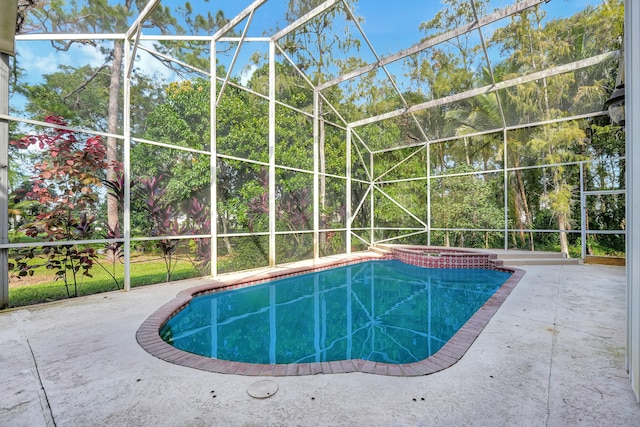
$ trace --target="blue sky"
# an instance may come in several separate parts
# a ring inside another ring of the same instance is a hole
[[[419,24],[430,19],[444,6],[441,2],[432,0],[358,0],[355,9],[356,15],[363,16],[364,21],[361,25],[379,56],[385,56],[419,42],[424,35],[418,28]],[[17,48],[20,66],[28,72],[28,81],[33,82],[41,81],[41,76],[56,71],[58,65],[63,64],[78,66],[86,64],[97,66],[102,64],[104,58],[95,48],[88,46],[78,46],[67,52],[57,52],[46,42],[37,42],[17,41]],[[285,25],[283,16],[289,0],[270,0],[257,11],[249,31],[249,36],[260,36],[266,31]],[[191,0],[195,13],[215,12],[222,7],[227,18],[231,18],[250,4],[253,0]],[[549,18],[559,16],[568,17],[589,4],[594,5],[601,4],[603,0],[552,0],[543,6]],[[136,64],[144,69],[146,73],[151,75],[155,73],[161,78],[171,80],[175,77],[160,62],[149,57],[144,53],[140,53],[140,62]],[[266,49],[264,45],[249,44],[243,49],[241,59],[235,68],[236,73],[240,73],[254,47],[262,52]],[[492,0],[486,13],[513,4],[508,0]],[[367,62],[373,61],[373,55],[363,45],[362,56]],[[184,1],[166,0],[161,3],[171,6],[184,5]],[[226,57],[219,57],[222,62],[230,62],[231,54]],[[242,31],[244,22],[237,27],[238,32]],[[19,104],[19,100],[11,99],[14,106]],[[352,24],[352,33],[358,33]],[[150,34],[151,30],[145,30],[144,34]]]
[[[440,1],[430,0],[359,0],[356,4],[355,11],[357,15],[363,16],[364,20],[362,27],[379,55],[384,56],[417,43],[425,34],[418,30],[420,23],[429,20],[444,6]],[[18,43],[23,62],[29,64],[29,68],[49,72],[57,67],[57,63],[72,62],[73,58],[85,57],[89,62],[99,59],[100,55],[88,48],[83,48],[70,53],[54,53],[45,47],[34,43]],[[257,11],[248,35],[262,35],[265,30],[284,25],[283,15],[289,0],[270,0]],[[190,0],[195,13],[215,12],[219,9],[224,10],[226,18],[230,18],[252,3],[252,0]],[[549,17],[557,16],[569,16],[589,4],[596,5],[601,4],[604,0],[552,0],[543,6]],[[509,0],[492,0],[487,12],[497,8],[502,8],[514,2]],[[183,5],[185,1],[165,0],[160,3],[172,7]],[[237,28],[241,31],[245,23],[241,23]],[[152,30],[145,30],[144,34],[151,34]]]

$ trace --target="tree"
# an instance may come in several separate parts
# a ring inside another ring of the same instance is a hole
[[[512,22],[494,33],[490,43],[501,45],[501,53],[507,57],[498,67],[503,78],[514,77],[567,62],[573,59],[592,55],[617,48],[609,44],[612,39],[610,31],[605,30],[606,36],[602,37],[603,31],[600,27],[621,30],[614,22],[621,23],[621,1],[604,4],[595,14],[591,8],[568,19],[545,22],[545,16],[539,7],[531,8],[512,18]],[[565,116],[577,102],[601,106],[606,84],[594,82],[594,69],[588,69],[577,73],[568,73],[517,86],[507,91],[507,99],[502,99],[520,122],[532,122]],[[542,159],[543,164],[564,161],[585,159],[583,146],[586,136],[583,131],[570,124],[566,126],[545,126],[542,131],[520,131],[523,137],[511,151],[516,155],[509,158],[511,166],[518,166],[527,153],[534,165]],[[553,168],[550,182],[553,187],[551,193],[543,189],[544,197],[558,223],[561,251],[568,255],[567,231],[571,221],[572,192],[566,177],[562,176],[566,168]],[[523,190],[522,172],[516,174],[519,192]],[[617,13],[617,19],[610,19]]]
[[[210,125],[209,104],[210,90],[208,81],[201,79],[169,84],[165,90],[165,102],[159,105],[150,112],[145,122],[146,131],[143,135],[144,139],[208,152],[210,145]],[[194,197],[201,199],[208,198],[210,179],[210,172],[209,158],[205,155],[174,149],[167,149],[142,143],[135,143],[132,149],[132,169],[134,176],[164,176],[168,178],[167,185],[168,196],[178,207],[184,205]]]
[[[25,194],[25,199],[36,201],[40,207],[40,213],[31,221],[24,225],[21,229],[27,236],[48,241],[69,241],[90,239],[95,237],[94,225],[98,193],[106,162],[106,149],[100,137],[78,138],[73,131],[56,128],[51,128],[40,134],[27,135],[10,143],[18,149],[40,150],[41,159],[33,164],[32,188]],[[68,296],[78,296],[79,275],[91,277],[90,271],[95,264],[97,256],[94,249],[87,246],[83,248],[76,244],[64,244],[57,246],[46,246],[42,249],[46,268],[56,270],[56,279],[64,282]],[[37,257],[33,248],[25,248],[16,258],[16,264],[10,264],[9,269],[18,269],[18,277],[32,274],[32,269],[37,266],[27,261]],[[47,116],[46,122],[64,127],[67,123],[60,116]],[[112,275],[117,287],[119,282]]]
[[[432,216],[434,225],[440,228],[487,229],[495,229],[503,227],[504,215],[502,207],[497,203],[495,190],[485,177],[469,174],[474,171],[473,167],[462,165],[453,169],[452,173],[465,173],[465,175],[459,175],[437,179],[432,185]],[[449,237],[451,233],[458,238],[458,247],[470,246],[473,242],[466,242],[464,230],[451,232],[447,230],[445,234],[445,247],[451,244]],[[484,231],[483,247],[489,247],[489,233]]]
[[[298,67],[307,74],[314,85],[320,85],[334,76],[334,72],[339,70],[342,65],[348,62],[349,58],[340,58],[340,55],[348,54],[352,48],[359,49],[360,44],[359,40],[353,37],[347,24],[341,31],[333,26],[338,16],[345,16],[344,5],[340,4],[309,21],[302,27],[284,37],[282,41],[283,49],[291,56]],[[324,101],[320,98],[318,107],[319,111],[318,147],[319,165],[319,203],[321,215],[321,222],[326,223],[325,211],[326,207],[326,163],[325,146],[326,140],[325,117],[330,111],[324,107]],[[322,0],[289,0],[286,16],[287,22],[292,22],[322,3]],[[329,102],[333,101],[331,95],[337,95],[337,89],[333,88],[324,94],[329,96]],[[353,7],[357,1],[352,0],[349,2]],[[323,236],[320,244],[324,244]],[[351,18],[347,16],[347,23]]]
[[[507,140],[508,149],[504,153],[503,144],[494,144],[494,137],[490,135],[480,137],[484,142],[481,147],[486,170],[486,164],[492,156],[497,160],[506,159],[508,166],[514,168],[512,181],[509,186],[512,211],[511,216],[514,220],[515,227],[519,229],[520,244],[523,248],[526,244],[532,252],[535,248],[533,234],[529,232],[527,242],[524,230],[533,228],[533,215],[530,206],[530,201],[526,194],[524,171],[520,168],[527,159],[524,150],[528,129],[516,129],[508,131]],[[467,148],[465,135],[488,129],[498,129],[508,124],[517,123],[519,119],[517,115],[519,111],[508,96],[499,98],[497,94],[492,93],[478,96],[468,105],[447,112],[446,116],[456,128],[456,133],[465,139],[465,152]],[[483,85],[492,85],[492,77],[488,70],[484,67],[481,80]],[[498,81],[504,79],[505,67],[499,65],[493,73],[493,77]]]
[[[146,139],[207,151],[210,145],[210,84],[208,80],[196,79],[167,86],[166,101],[149,114]],[[156,176],[163,175],[166,179],[167,196],[177,208],[186,208],[193,199],[209,200],[210,170],[210,160],[208,156],[185,151],[164,149],[137,142],[132,151],[133,170],[135,176]],[[217,111],[217,145],[219,153],[255,160],[266,161],[266,151],[259,148],[261,144],[266,147],[268,126],[266,104],[258,102],[244,91],[230,85],[221,100]],[[218,220],[224,234],[229,234],[237,224],[246,224],[246,204],[257,192],[250,189],[255,177],[255,171],[246,165],[239,165],[237,161],[216,159],[218,183]],[[224,237],[228,253],[234,252],[229,238]]]
[[[576,145],[582,145],[585,141],[585,135],[584,130],[580,128],[576,122],[571,122],[561,125],[546,125],[538,135],[530,140],[530,144],[542,153],[546,153],[545,162],[551,164],[587,159],[589,157],[579,154],[580,150],[576,149]],[[549,207],[557,221],[560,232],[560,245],[562,253],[569,255],[569,246],[565,230],[570,230],[572,225],[571,216],[571,207],[575,203],[574,192],[575,186],[569,182],[569,174],[565,173],[566,166],[557,166],[552,168],[550,181],[552,185],[551,191],[545,192],[543,200]]]
[[[447,94],[451,94],[471,87],[473,74],[477,56],[480,52],[480,46],[475,46],[471,44],[473,40],[472,33],[468,32],[448,40],[444,45],[438,47],[433,50],[432,61],[423,63],[423,66],[419,69],[420,73],[413,77],[430,75],[430,83],[434,83],[432,89],[438,97]],[[444,6],[432,20],[421,23],[418,30],[424,31],[427,37],[433,37],[446,31],[455,29],[475,20],[475,14],[470,2],[465,0],[441,0]],[[488,0],[473,0],[474,5],[479,15],[483,14],[484,10],[488,4]],[[436,64],[432,69],[428,64]]]
[[[16,86],[16,91],[24,95],[28,101],[24,110],[34,118],[45,117],[54,112],[63,117],[71,126],[108,132],[108,113],[110,77],[108,66],[94,67],[87,65],[80,66],[64,65],[59,65],[57,72],[43,75],[44,82],[35,84],[25,83]],[[155,76],[148,76],[135,71],[132,75],[131,98],[132,134],[139,135],[144,131],[146,117],[153,108],[164,101],[164,90],[162,81]]]
[[[31,9],[22,29],[28,31],[44,31],[78,33],[123,33],[127,31],[130,18],[140,13],[148,2],[144,0],[129,0],[113,5],[106,0],[96,0],[79,7],[67,8],[64,2],[54,1],[43,6]],[[116,39],[111,43],[102,43],[92,40],[73,40],[69,41],[52,41],[53,46],[59,50],[68,50],[75,42],[94,46],[104,54],[105,62],[71,93],[78,93],[86,89],[91,81],[99,77],[103,69],[108,69],[109,83],[108,88],[107,131],[111,134],[117,134],[120,127],[120,107],[124,45],[122,41]],[[184,30],[176,18],[172,16],[169,7],[158,4],[145,22],[143,26],[159,28],[165,33],[183,34]],[[193,17],[191,6],[187,3],[179,11],[185,23],[189,25],[192,31],[212,30],[225,22],[223,15],[219,12],[214,20],[209,12],[206,18],[199,16]],[[108,137],[106,143],[108,169],[106,179],[112,181],[117,179],[115,167],[118,161],[118,147],[116,138]],[[118,219],[118,207],[114,198],[109,196],[107,202],[108,227],[115,230]],[[194,52],[188,49],[188,44],[164,42],[163,48],[165,52],[172,49],[179,59]],[[49,113],[58,114],[54,111]]]
[[[56,128],[52,128],[40,134],[28,135],[10,143],[17,148],[22,149],[33,147],[41,151],[42,160],[38,161],[33,165],[34,173],[31,179],[32,187],[26,197],[39,201],[44,211],[29,228],[33,230],[32,234],[36,235],[41,231],[53,232],[53,228],[46,222],[56,217],[64,217],[72,211],[90,213],[98,201],[96,189],[100,186],[106,159],[106,150],[100,137],[90,137],[85,140],[79,139],[73,131]],[[65,127],[66,123],[60,116],[48,116],[46,122]]]

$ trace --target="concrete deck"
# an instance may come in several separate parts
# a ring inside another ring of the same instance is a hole
[[[640,425],[640,406],[633,395],[625,368],[625,268],[595,265],[524,266],[526,274],[461,360],[446,370],[426,376],[406,378],[357,373],[271,378],[279,386],[276,394],[266,399],[254,399],[247,392],[251,385],[266,378],[209,373],[164,362],[145,352],[136,342],[135,332],[146,318],[182,290],[204,284],[202,279],[135,289],[129,293],[110,293],[0,313],[0,426],[255,426],[275,425],[414,426],[636,426]]]

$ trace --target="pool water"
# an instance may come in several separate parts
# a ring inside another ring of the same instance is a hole
[[[160,332],[162,339],[175,347],[188,352],[219,359],[249,363],[273,364],[305,363],[357,359],[397,364],[410,363],[425,359],[439,350],[512,274],[507,272],[481,269],[437,269],[418,267],[393,260],[365,262],[277,280],[263,284],[228,291],[216,292],[195,298],[163,326]]]

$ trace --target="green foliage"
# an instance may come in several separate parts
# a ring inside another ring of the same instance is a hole
[[[40,213],[31,221],[23,225],[20,230],[28,237],[52,241],[69,241],[90,239],[94,237],[95,219],[94,213],[98,202],[98,189],[101,183],[100,178],[106,166],[106,150],[100,138],[94,137],[83,139],[71,131],[55,127],[38,134],[28,135],[10,143],[18,149],[32,149],[36,147],[41,151],[41,158],[33,164],[32,189],[26,193],[25,198],[36,201],[40,207]],[[94,249],[90,247],[81,247],[77,244],[44,246],[40,254],[46,267],[55,271],[55,279],[63,282],[68,296],[78,296],[78,288],[79,276],[91,277],[91,271],[97,257]],[[18,278],[33,274],[29,271],[38,265],[27,261],[36,258],[32,248],[23,248],[14,262],[9,264],[9,270],[16,269]],[[59,116],[50,116],[45,119],[56,126],[65,126],[66,122]],[[117,280],[113,277],[117,287]]]
[[[497,196],[499,188],[495,187],[492,182],[487,180],[487,175],[474,175],[471,167],[460,166],[452,172],[462,174],[444,178],[434,179],[431,186],[432,202],[432,219],[434,227],[449,229],[455,228],[470,229],[501,229],[504,225],[504,213]],[[449,245],[449,236],[451,235],[458,246],[465,246],[465,233],[461,231],[445,231],[445,245]]]
[[[219,245],[219,255],[217,268],[219,273],[224,273],[264,267],[269,265],[268,248],[268,239],[264,236],[245,237],[233,238],[231,245],[234,249],[230,252],[227,252],[227,245]]]
[[[134,67],[131,96],[133,137],[187,148],[183,151],[137,140],[132,143],[132,181],[148,183],[162,177],[144,197],[134,186],[131,214],[134,236],[208,234],[214,226],[220,232],[218,270],[222,272],[268,265],[268,242],[265,236],[233,238],[234,233],[269,231],[269,191],[274,188],[278,263],[312,256],[313,203],[318,204],[321,255],[344,251],[345,233],[331,230],[346,227],[346,171],[344,123],[406,107],[415,105],[618,49],[622,31],[623,1],[613,0],[560,20],[548,20],[539,5],[510,18],[487,38],[490,52],[501,54],[492,71],[478,66],[484,54],[473,33],[464,34],[404,59],[407,86],[401,97],[381,73],[372,72],[322,91],[318,104],[319,121],[314,124],[314,92],[289,62],[276,57],[275,154],[269,151],[269,101],[258,94],[268,95],[269,65],[256,58],[256,68],[243,91],[235,80],[213,92],[208,79],[194,79],[166,84]],[[352,224],[357,228],[368,228],[374,215],[377,239],[398,235],[383,228],[424,227],[430,201],[431,227],[445,229],[431,233],[432,243],[484,247],[502,245],[503,234],[480,230],[504,228],[505,193],[508,205],[508,226],[522,231],[511,235],[512,246],[576,252],[577,233],[570,233],[580,215],[577,199],[579,167],[555,164],[593,160],[584,170],[586,190],[624,189],[624,131],[603,117],[528,127],[517,125],[561,118],[597,110],[615,83],[616,62],[540,79],[449,104],[359,127],[354,131],[353,172],[353,209],[371,186],[374,209],[367,198]],[[20,149],[13,145],[10,208],[13,227],[27,234],[14,234],[16,240],[120,237],[119,221],[103,224],[100,181],[115,182],[113,173],[121,147],[98,159],[97,140],[76,136],[77,142],[90,142],[95,150],[55,146],[32,164],[38,178],[32,181],[16,165],[24,163]],[[37,120],[53,112],[74,125],[116,133],[123,122],[117,101],[121,95],[118,43],[91,42],[105,54],[103,66],[61,66],[40,84],[15,85],[27,97],[26,112]],[[341,3],[284,36],[277,44],[315,84],[365,65],[358,56],[361,41],[352,34],[353,22],[339,19],[345,6]],[[56,0],[35,11],[31,24],[47,31],[121,31],[146,2],[132,1],[113,5],[101,0],[74,8]],[[11,264],[15,275],[30,275],[34,263],[48,264],[67,283],[90,278],[95,257],[88,248],[52,246],[45,262],[26,249]],[[145,24],[178,34],[211,34],[228,20],[219,12],[196,16],[190,3],[184,3],[173,16],[168,7],[158,6]],[[623,197],[588,197],[588,226],[590,230],[625,229]],[[443,0],[444,9],[419,28],[429,38],[476,20],[470,1]],[[157,42],[155,49],[205,71],[209,68],[209,42],[173,41]],[[194,266],[203,274],[210,266],[208,239],[191,240]],[[618,236],[590,236],[589,250],[617,253],[625,248]],[[174,239],[158,240],[165,263],[165,279],[173,278],[178,255]],[[319,4],[320,0],[287,1],[286,21],[291,23]],[[221,95],[215,111],[216,159],[211,159],[211,94]],[[215,164],[218,200],[210,200],[211,164]],[[275,183],[269,181],[267,168],[272,153],[276,157]],[[205,224],[214,202],[218,213],[217,224]],[[473,1],[479,15],[485,15],[489,1]],[[427,233],[398,240],[424,243]],[[553,233],[525,233],[530,229],[553,229]],[[185,72],[180,64],[165,62],[176,71]],[[138,242],[137,246],[153,249],[156,243]],[[68,42],[60,41],[56,48],[69,49]],[[491,171],[509,167],[506,176]],[[374,159],[372,178],[365,174]],[[484,134],[507,126],[509,131]],[[319,172],[318,183],[313,183],[315,167]],[[369,230],[357,232],[369,240]],[[366,247],[357,239],[354,248]],[[386,148],[408,146],[391,152]]]
[[[69,124],[78,127],[103,131],[108,131],[108,116],[110,75],[108,68],[104,66],[95,67],[87,65],[76,67],[65,65],[59,65],[58,71],[43,75],[44,82],[35,84],[25,83],[16,87],[16,92],[21,93],[28,101],[24,110],[34,119],[41,119],[52,114],[64,117]],[[151,109],[162,102],[164,95],[159,80],[154,76],[148,76],[138,73],[133,73],[131,87],[131,113],[132,133],[139,136],[147,125],[145,119]]]
[[[202,81],[168,85],[166,93],[166,102],[155,108],[147,117],[145,139],[199,150],[208,151],[210,146],[209,87]],[[195,197],[202,199],[208,195],[210,163],[208,156],[181,150],[161,148],[143,143],[136,143],[132,149],[132,174],[137,178],[167,176],[166,190],[170,199],[180,206]]]
[[[587,250],[588,254],[593,255],[618,256],[625,256],[625,235],[589,235],[587,242]]]

